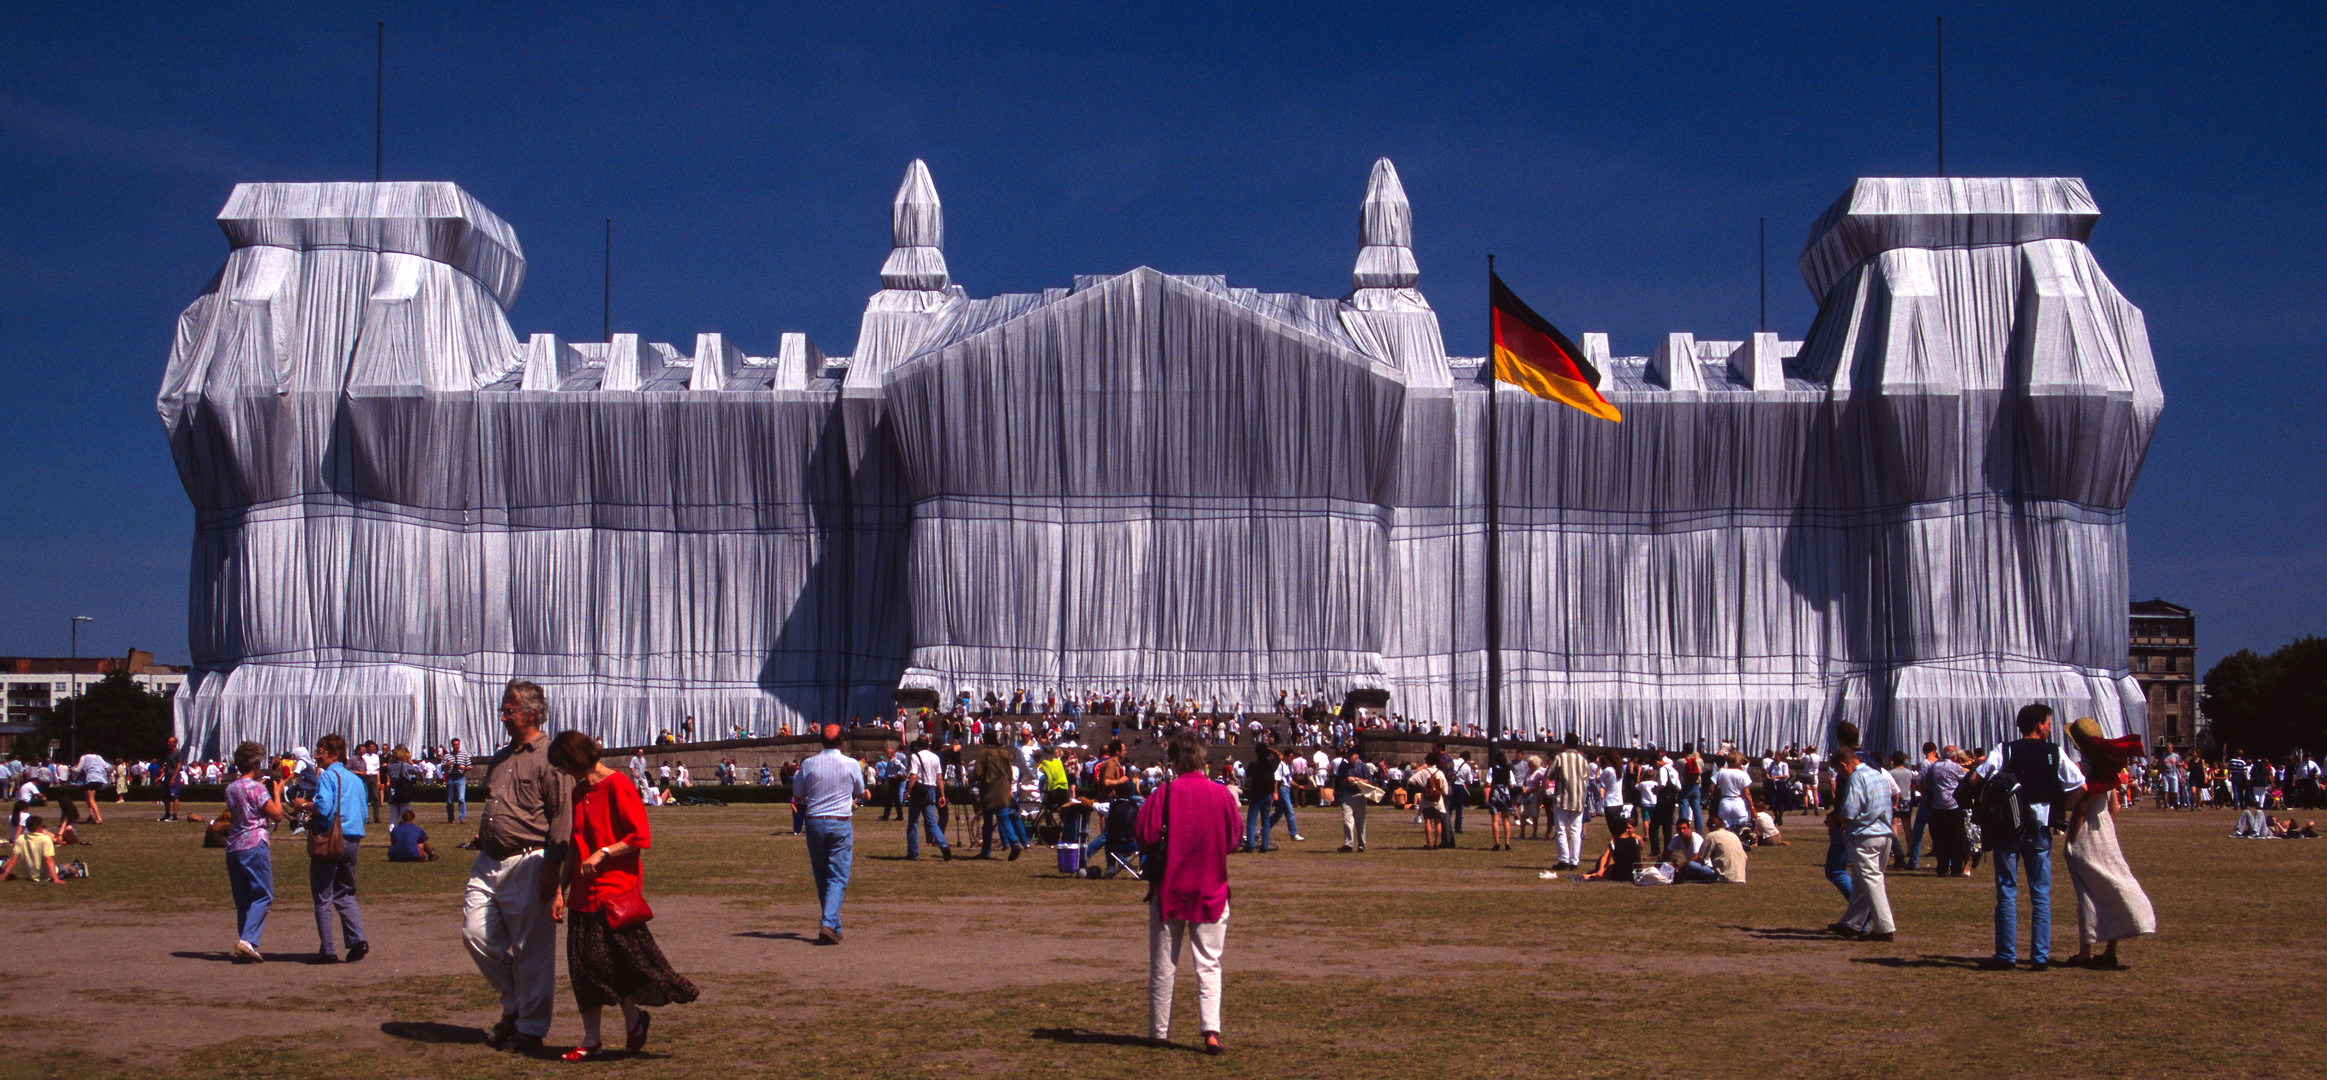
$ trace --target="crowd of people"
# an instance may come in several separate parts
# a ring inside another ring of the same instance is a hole
[[[1427,737],[1446,733],[1361,711],[1343,715],[1288,691],[1266,717],[1112,694],[1035,703],[1024,693],[897,715],[908,742],[860,759],[843,749],[854,723],[820,725],[821,753],[779,766],[720,757],[705,782],[790,787],[793,834],[804,837],[819,902],[818,943],[840,945],[857,807],[871,801],[905,830],[906,858],[1017,858],[1033,847],[1056,848],[1062,872],[1150,878],[1154,1038],[1168,1034],[1171,977],[1183,949],[1194,955],[1207,1048],[1218,1049],[1218,971],[1228,909],[1227,858],[1306,841],[1300,814],[1337,814],[1343,855],[1369,850],[1368,812],[1411,816],[1428,849],[1456,847],[1482,812],[1491,850],[1540,839],[1550,845],[1544,878],[1594,882],[1745,885],[1753,849],[1789,843],[1787,815],[1820,814],[1828,842],[1824,871],[1846,905],[1829,930],[1855,940],[1892,941],[1900,931],[1885,876],[1924,869],[1963,878],[1990,859],[1998,896],[1992,968],[2018,964],[2018,894],[2030,894],[2030,965],[2049,966],[2051,847],[2061,837],[2080,916],[2078,965],[2118,966],[2117,943],[2156,930],[2155,915],[2115,840],[2114,814],[2142,798],[2168,809],[2240,808],[2242,834],[2316,836],[2315,827],[2266,812],[2321,802],[2319,767],[2307,757],[2144,755],[2134,739],[2106,740],[2088,719],[2068,730],[2076,759],[2064,755],[2045,706],[2022,710],[2021,739],[1986,748],[1923,744],[1920,754],[1862,755],[1856,729],[1840,724],[1828,752],[1809,745],[1747,753],[1735,744],[1588,748],[1572,733],[1547,749],[1451,748],[1446,737],[1359,742],[1371,728]],[[418,785],[445,785],[446,821],[466,822],[472,780],[483,802],[463,904],[462,941],[503,1004],[489,1040],[495,1047],[537,1047],[548,1030],[555,981],[554,926],[566,925],[569,978],[584,1024],[572,1061],[602,1055],[601,1011],[620,1008],[625,1046],[643,1044],[655,1006],[694,999],[696,989],[664,961],[648,928],[640,864],[652,841],[647,808],[679,801],[696,780],[680,755],[634,753],[619,769],[586,734],[546,732],[547,698],[521,679],[503,697],[507,744],[476,758],[456,740],[418,752],[330,735],[280,754],[246,741],[225,761],[193,761],[171,751],[151,761],[0,762],[16,804],[5,875],[62,882],[87,866],[56,863],[79,818],[98,823],[101,792],[118,802],[134,782],[160,787],[167,821],[185,784],[223,782],[226,813],[212,823],[235,905],[235,960],[256,964],[273,895],[272,838],[285,829],[304,834],[320,962],[360,962],[372,949],[356,894],[359,850],[386,814],[389,861],[428,861],[440,855],[412,806]],[[1419,744],[1428,750],[1373,758],[1363,746]],[[1097,717],[1116,717],[1099,747],[1082,742]],[[52,800],[66,819],[57,833],[33,809]]]

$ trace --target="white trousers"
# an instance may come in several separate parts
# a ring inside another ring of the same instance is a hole
[[[1558,861],[1572,865],[1581,865],[1585,811],[1553,807],[1553,816]]]
[[[519,1033],[538,1037],[548,1034],[555,992],[556,926],[539,888],[542,874],[552,872],[539,850],[500,861],[480,852],[473,866],[464,894],[463,942],[477,967],[499,995],[503,1016],[514,1016]]]
[[[1895,928],[1884,877],[1884,867],[1894,842],[1893,836],[1857,837],[1850,842],[1849,858],[1853,887],[1852,895],[1841,921],[1847,925],[1872,933],[1892,933]]]
[[[1353,794],[1340,808],[1344,831],[1343,845],[1360,850],[1366,849],[1366,816],[1368,805],[1364,798]]]
[[[1168,1038],[1179,954],[1184,943],[1193,954],[1198,987],[1199,1018],[1202,1032],[1221,1032],[1222,956],[1229,912],[1225,907],[1218,922],[1198,923],[1182,920],[1166,920],[1160,916],[1160,903],[1150,902],[1150,976],[1149,981],[1151,1038]]]

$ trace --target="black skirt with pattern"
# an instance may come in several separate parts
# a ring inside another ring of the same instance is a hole
[[[568,912],[568,971],[578,1007],[586,1009],[614,1005],[626,998],[636,1006],[658,1006],[696,1001],[699,991],[690,981],[670,968],[646,923],[618,930],[610,929],[602,912]]]

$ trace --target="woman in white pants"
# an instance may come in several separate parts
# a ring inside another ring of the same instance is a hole
[[[1742,754],[1731,753],[1724,767],[1716,771],[1713,777],[1714,792],[1717,798],[1716,812],[1718,817],[1739,836],[1752,835],[1753,811],[1751,796],[1752,778],[1743,767]]]
[[[1235,798],[1228,788],[1204,776],[1205,749],[1193,729],[1182,728],[1173,735],[1168,749],[1174,776],[1146,799],[1137,818],[1136,835],[1144,850],[1160,842],[1169,848],[1160,866],[1142,865],[1150,884],[1150,1041],[1162,1046],[1168,1037],[1179,953],[1184,945],[1193,952],[1196,969],[1200,1020],[1207,1054],[1221,1052],[1221,966],[1229,904],[1226,855],[1240,844],[1242,833]]]

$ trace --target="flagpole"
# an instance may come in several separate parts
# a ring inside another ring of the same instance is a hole
[[[1485,435],[1483,440],[1484,478],[1486,586],[1484,600],[1485,621],[1486,705],[1488,752],[1490,763],[1502,734],[1502,701],[1501,610],[1502,588],[1499,499],[1499,469],[1498,376],[1495,369],[1492,285],[1494,279],[1494,255],[1488,255],[1490,278],[1490,324]]]

